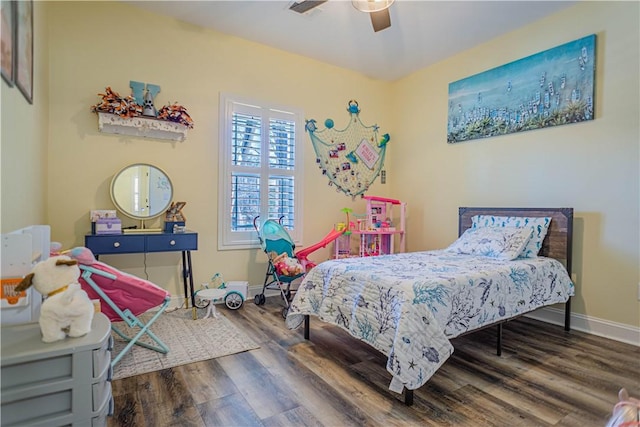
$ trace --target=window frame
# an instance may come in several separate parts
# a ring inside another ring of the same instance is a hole
[[[232,165],[232,146],[233,118],[234,112],[261,112],[262,122],[262,141],[260,174],[261,210],[261,220],[266,220],[262,217],[268,213],[268,179],[269,175],[292,176],[294,181],[294,210],[293,229],[286,228],[297,246],[302,240],[303,218],[302,202],[304,145],[304,115],[301,109],[295,107],[279,105],[228,93],[221,92],[219,108],[219,155],[218,202],[218,250],[235,250],[260,248],[260,243],[256,232],[253,228],[249,231],[231,231],[231,214],[232,172],[237,171],[246,171],[245,167]],[[268,160],[269,148],[269,119],[280,119],[284,118],[288,119],[292,118],[295,124],[294,163],[294,171],[285,171],[281,169],[269,168]],[[267,184],[263,186],[262,181],[266,180]]]

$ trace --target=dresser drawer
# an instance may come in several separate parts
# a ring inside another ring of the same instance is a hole
[[[73,374],[72,370],[73,360],[72,355],[66,354],[58,356],[40,359],[18,364],[9,365],[5,365],[3,360],[2,372],[2,384],[3,402],[15,394],[17,398],[21,397],[24,388],[33,388],[39,385],[73,379]]]
[[[147,235],[146,250],[148,252],[182,251],[197,250],[197,233],[162,233],[157,235]]]
[[[3,325],[0,356],[0,375],[2,379],[0,386],[0,426],[25,426],[42,427],[65,426],[91,426],[91,418],[112,410],[111,384],[108,379],[111,372],[109,360],[97,378],[93,373],[99,371],[94,366],[96,352],[107,356],[110,346],[110,321],[103,313],[96,313],[93,318],[91,331],[82,337],[70,338],[51,343],[43,343],[41,336],[41,331],[38,323]]]
[[[97,414],[103,411],[105,407],[107,407],[112,396],[111,382],[107,381],[105,377],[99,382],[92,384],[92,411]]]
[[[114,409],[114,401],[112,396],[106,406],[102,408],[99,414],[91,420],[91,427],[103,427],[107,425],[107,417],[112,416]]]
[[[85,246],[90,249],[95,255],[108,254],[114,254],[137,253],[145,252],[145,236],[131,235],[126,235],[121,235],[113,236],[99,235],[101,236],[89,235],[85,235]]]
[[[95,379],[99,378],[104,375],[105,371],[111,370],[111,351],[113,348],[113,337],[109,335],[109,337],[102,345],[100,349],[93,350],[93,378]],[[107,379],[111,381],[111,375],[109,374]]]

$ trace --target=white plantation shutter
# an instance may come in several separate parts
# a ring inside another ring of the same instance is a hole
[[[283,225],[289,230],[295,230],[295,194],[296,150],[295,132],[296,124],[294,120],[270,119],[269,126],[269,165],[268,214],[270,218],[282,218]]]
[[[231,221],[231,231],[235,232],[240,231],[253,230],[253,218],[260,215],[260,176],[234,173],[232,171],[231,195],[230,200],[231,208],[229,213]]]
[[[253,101],[242,100],[234,96],[221,94],[220,141],[220,193],[219,249],[239,249],[259,246],[253,222],[257,215],[262,220],[269,218],[276,219],[282,218],[282,222],[294,239],[299,241],[302,230],[299,192],[302,177],[301,158],[302,151],[298,149],[304,136],[302,113],[293,109],[263,105]]]

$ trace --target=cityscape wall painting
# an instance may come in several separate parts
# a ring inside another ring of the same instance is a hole
[[[594,90],[596,34],[585,37],[501,66],[449,84],[449,96],[447,142],[452,143],[586,121],[594,119]]]

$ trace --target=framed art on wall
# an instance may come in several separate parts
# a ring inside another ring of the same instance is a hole
[[[3,0],[1,2],[0,16],[1,20],[0,26],[1,32],[0,43],[1,47],[0,70],[2,77],[7,83],[9,86],[13,86],[14,78],[14,58],[15,22],[15,1]]]
[[[15,53],[16,57],[15,79],[15,83],[30,104],[33,102],[33,72],[34,68],[33,59],[33,0],[21,1],[16,2],[16,33]]]
[[[596,34],[587,36],[449,84],[449,96],[447,134],[447,142],[452,143],[593,120],[594,116],[594,86],[596,55]]]

